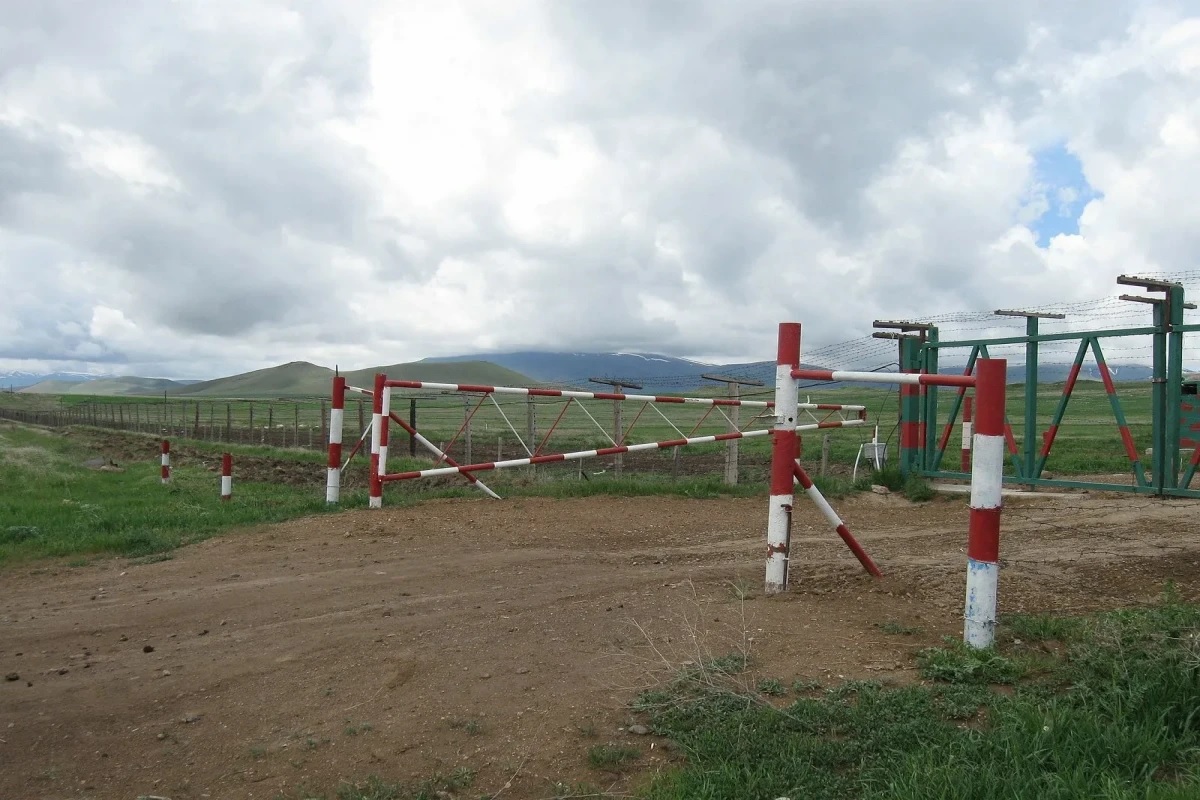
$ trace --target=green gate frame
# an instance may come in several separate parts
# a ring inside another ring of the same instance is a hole
[[[1006,483],[1038,487],[1076,488],[1166,496],[1200,498],[1200,488],[1189,488],[1200,464],[1194,456],[1184,470],[1180,463],[1180,420],[1182,396],[1184,334],[1200,331],[1200,324],[1184,324],[1183,310],[1196,307],[1187,303],[1182,284],[1120,275],[1116,282],[1162,293],[1163,297],[1125,296],[1121,299],[1151,304],[1153,317],[1151,326],[1044,334],[1038,331],[1038,316],[1027,316],[1024,336],[940,341],[937,326],[922,326],[921,336],[900,336],[900,370],[937,373],[940,351],[953,348],[970,348],[965,374],[971,373],[978,358],[989,358],[988,346],[1024,344],[1026,348],[1023,419],[1025,434],[1019,448],[1006,417],[1005,433],[1011,473],[1004,476]],[[1134,480],[1130,485],[1043,477],[1047,459],[1071,398],[1076,378],[1090,350],[1095,359],[1127,454]],[[1152,337],[1152,458],[1148,477],[1131,435],[1100,344],[1101,338]],[[966,388],[956,389],[945,420],[939,421],[939,389],[929,385],[900,398],[900,422],[916,422],[917,446],[902,447],[899,460],[900,472],[930,478],[967,479],[967,473],[941,468],[946,447],[961,410]],[[1071,371],[1047,429],[1038,430],[1038,348],[1042,342],[1079,341]]]

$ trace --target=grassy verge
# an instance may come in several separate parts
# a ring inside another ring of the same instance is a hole
[[[956,645],[924,651],[919,658],[926,683],[897,689],[859,681],[821,692],[797,686],[790,702],[781,703],[774,682],[771,692],[748,690],[742,682],[713,680],[720,670],[710,670],[698,681],[692,667],[669,686],[641,696],[636,704],[655,733],[673,738],[685,756],[683,766],[654,778],[642,794],[650,800],[712,800],[743,797],[838,798],[1200,798],[1200,608],[1169,600],[1157,608],[1117,612],[1087,619],[1020,618],[1008,622],[1009,640],[998,650],[975,652]]]
[[[0,427],[0,564],[36,557],[99,554],[149,556],[204,539],[229,528],[283,520],[326,511],[323,496],[309,488],[240,481],[235,483],[234,501],[221,503],[216,475],[202,468],[176,468],[171,486],[161,486],[157,462],[150,461],[122,464],[122,472],[97,471],[82,464],[95,453],[74,439],[18,426]]]

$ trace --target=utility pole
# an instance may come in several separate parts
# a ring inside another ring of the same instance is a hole
[[[616,393],[620,394],[627,388],[638,390],[642,390],[642,385],[629,381],[590,377],[590,382],[614,387]],[[624,438],[621,400],[614,400],[614,440],[617,445],[624,445]],[[623,472],[623,454],[617,454],[614,458],[614,475],[620,478]]]
[[[726,442],[725,481],[726,485],[737,485],[739,475],[739,439],[731,439]],[[703,379],[726,383],[729,398],[736,400],[740,400],[740,385],[761,387],[765,385],[762,381],[743,379],[731,376],[710,374],[701,374]],[[729,406],[729,432],[734,433],[740,431],[740,405]]]

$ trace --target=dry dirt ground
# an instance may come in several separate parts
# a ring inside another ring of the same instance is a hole
[[[0,798],[299,798],[301,787],[332,794],[341,781],[360,781],[371,774],[403,782],[466,767],[478,772],[466,797],[554,798],[556,783],[586,782],[620,793],[671,763],[670,743],[629,733],[628,702],[686,660],[748,648],[756,658],[754,675],[835,683],[847,677],[910,682],[915,650],[961,634],[966,498],[945,497],[917,506],[898,497],[867,494],[835,504],[888,576],[878,582],[866,576],[809,505],[796,506],[792,592],[770,598],[761,596],[766,500],[761,499],[600,498],[437,501],[379,512],[359,511],[236,532],[176,552],[171,560],[142,565],[121,558],[73,568],[60,563],[17,566],[0,575],[0,673],[20,677],[0,682]],[[1185,599],[1200,599],[1200,536],[1195,503],[1089,494],[1006,501],[1000,612],[1084,611],[1151,602],[1172,579]],[[633,743],[644,752],[634,772],[623,776],[590,769],[588,749],[605,742]],[[888,621],[922,629],[914,635],[888,634],[879,627]]]

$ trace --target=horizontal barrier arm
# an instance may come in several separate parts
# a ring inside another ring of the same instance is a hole
[[[623,445],[592,450],[553,454],[502,461],[481,463],[456,467],[433,468],[425,470],[390,474],[381,477],[385,481],[397,481],[507,468],[523,467],[535,464],[551,463],[658,449],[665,449],[682,446],[717,442],[770,435],[773,431],[764,429],[629,445]],[[862,426],[866,422],[862,420],[843,420],[796,426],[798,431]]]
[[[807,380],[896,384],[929,385],[968,387],[974,386],[976,381],[974,375],[961,375],[918,373],[892,373],[837,371],[806,369],[792,370],[792,378]]]

